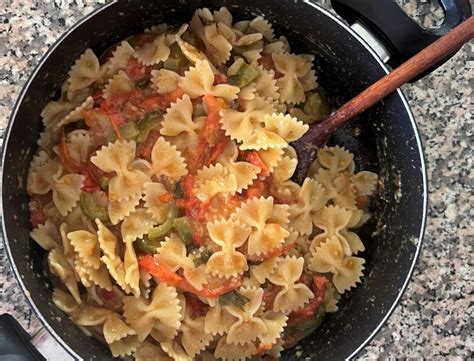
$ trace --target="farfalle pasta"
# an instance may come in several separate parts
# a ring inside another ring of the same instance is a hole
[[[94,335],[109,348],[114,357],[139,360],[213,360],[278,359],[283,349],[317,326],[324,313],[338,311],[339,296],[363,281],[365,245],[357,231],[370,217],[368,198],[377,191],[378,175],[369,171],[356,169],[353,154],[339,146],[321,148],[302,185],[291,181],[299,160],[291,144],[306,133],[310,123],[330,111],[316,81],[312,55],[292,54],[285,36],[277,36],[271,24],[261,16],[236,22],[228,9],[197,9],[189,24],[173,25],[159,24],[121,42],[101,56],[88,48],[73,65],[59,97],[47,103],[41,113],[44,128],[29,168],[26,188],[30,197],[31,239],[45,251],[50,275],[57,278],[52,295],[53,303],[88,335]]]

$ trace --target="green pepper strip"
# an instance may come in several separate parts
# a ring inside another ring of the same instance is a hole
[[[99,206],[96,204],[91,194],[90,193],[82,192],[80,196],[80,206],[82,211],[88,219],[93,220],[98,219],[104,222],[108,222],[109,218],[107,210],[105,207]]]
[[[176,206],[172,205],[167,215],[167,217],[164,223],[156,227],[151,228],[147,236],[151,239],[157,239],[163,237],[170,232],[170,231],[173,227],[174,221],[177,218],[179,210]]]
[[[259,77],[260,73],[254,68],[250,65],[246,63],[243,63],[235,75],[229,77],[229,84],[237,86],[241,88],[245,87],[246,86]]]
[[[146,141],[151,130],[158,126],[160,123],[163,112],[158,110],[146,115],[143,119],[138,122],[138,133],[135,139],[139,143]]]
[[[264,43],[263,40],[260,40],[256,42],[251,44],[239,47],[234,47],[232,50],[235,54],[240,55],[241,55],[245,52],[250,50],[254,50],[263,48]]]
[[[123,125],[119,128],[120,132],[121,135],[127,140],[134,140],[139,133],[139,130],[136,123],[135,124],[134,120]],[[109,142],[113,142],[117,140],[117,136],[114,132],[109,138]]]
[[[189,246],[193,244],[193,239],[192,230],[189,222],[187,218],[188,217],[180,217],[174,219],[173,226],[178,234],[183,243],[187,246]]]
[[[145,253],[149,254],[153,254],[157,253],[157,249],[160,245],[160,241],[158,240],[152,240],[146,237],[138,239],[134,242],[135,247],[139,250]]]

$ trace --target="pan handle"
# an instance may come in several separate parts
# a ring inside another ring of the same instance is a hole
[[[337,13],[352,25],[357,23],[373,34],[378,41],[389,51],[389,58],[385,59],[388,65],[395,68],[451,30],[473,14],[469,0],[438,0],[444,12],[445,17],[443,24],[439,27],[431,30],[423,28],[410,18],[394,0],[331,0],[332,6]],[[455,54],[458,50],[442,59],[413,81],[417,80],[428,74],[443,64]]]
[[[7,314],[2,314],[0,317],[0,360],[32,361],[42,361],[46,360],[35,348],[30,342],[31,338],[28,334],[12,316]]]

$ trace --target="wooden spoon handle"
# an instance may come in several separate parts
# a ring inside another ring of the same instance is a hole
[[[379,80],[345,104],[329,116],[323,121],[328,123],[328,133],[332,133],[337,128],[348,120],[353,118],[372,106],[393,92],[402,85],[413,79],[441,59],[454,52],[464,44],[474,37],[474,17],[472,16],[466,20],[451,31],[408,60],[390,73]]]

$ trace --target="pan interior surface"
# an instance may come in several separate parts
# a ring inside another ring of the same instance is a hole
[[[302,1],[291,2],[261,1],[163,1],[122,2],[109,4],[74,27],[42,61],[22,93],[13,113],[4,147],[3,180],[3,206],[5,242],[16,274],[43,323],[48,324],[61,341],[70,348],[70,352],[84,359],[113,360],[107,349],[97,341],[86,336],[51,302],[53,284],[44,262],[45,254],[29,237],[30,228],[26,182],[28,169],[42,125],[39,114],[67,77],[67,72],[78,56],[89,46],[97,55],[113,44],[150,26],[165,22],[169,24],[189,21],[195,9],[201,7],[219,8],[226,5],[237,20],[263,15],[273,24],[277,36],[285,34],[295,53],[313,53],[316,57],[318,81],[334,106],[339,106],[386,73],[383,66],[355,36],[328,13],[315,6]],[[356,168],[377,172],[381,179],[379,192],[372,202],[373,218],[359,231],[366,248],[363,256],[366,260],[363,282],[355,289],[344,294],[339,304],[339,311],[328,316],[322,326],[297,347],[299,357],[323,360],[347,358],[352,355],[370,339],[390,312],[400,296],[410,275],[419,250],[424,224],[426,201],[426,185],[422,155],[417,132],[407,105],[400,92],[390,96],[334,135],[330,144],[339,144],[355,154]],[[293,360],[295,348],[283,352],[282,360]]]

